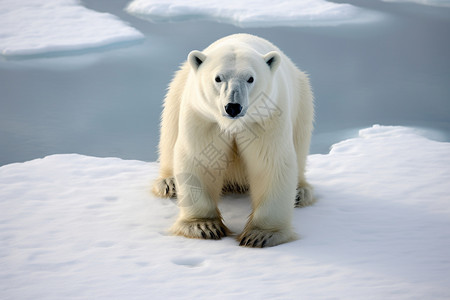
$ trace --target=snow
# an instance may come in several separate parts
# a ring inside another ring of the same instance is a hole
[[[166,231],[177,217],[178,209],[174,201],[156,198],[150,194],[151,181],[157,176],[158,164],[114,158],[95,158],[75,154],[55,155],[22,163],[10,164],[0,168],[0,299],[119,299],[212,298],[223,299],[232,297],[294,299],[450,299],[450,144],[426,139],[418,130],[404,127],[373,126],[359,131],[359,136],[334,145],[328,155],[309,155],[307,176],[315,188],[318,201],[314,206],[294,210],[294,226],[301,239],[272,248],[252,249],[239,247],[232,236],[219,241],[187,239],[168,235]],[[223,199],[220,205],[226,224],[236,233],[240,232],[250,211],[248,196],[231,196]]]
[[[134,0],[126,8],[127,12],[138,17],[155,22],[166,21],[181,21],[195,19],[202,19],[230,23],[237,26],[244,27],[298,26],[318,26],[337,25],[347,23],[354,23],[369,22],[379,18],[380,14],[348,4],[340,4],[319,0],[305,0],[301,1],[289,0],[276,1],[264,0],[254,0],[250,1],[230,0],[226,1],[210,0],[185,1],[181,0]]]
[[[84,7],[76,0],[1,0],[0,5],[0,53],[4,56],[33,55],[51,52],[75,51],[133,42],[143,39],[143,34],[126,24],[115,16],[107,13],[96,12]]]

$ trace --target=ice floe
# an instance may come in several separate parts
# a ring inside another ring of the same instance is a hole
[[[450,295],[450,196],[450,144],[429,140],[410,128],[375,126],[360,131],[359,136],[334,145],[328,155],[309,155],[307,176],[315,188],[318,201],[314,206],[295,210],[293,224],[301,239],[272,248],[258,249],[241,248],[232,236],[219,240],[195,240],[168,235],[166,230],[176,218],[178,210],[175,200],[154,198],[150,193],[151,181],[157,177],[158,164],[114,158],[95,158],[75,154],[55,155],[22,163],[0,166],[0,299],[126,299],[209,298],[224,299],[232,297],[294,299],[320,299],[332,297],[342,299],[448,299]],[[221,200],[220,207],[226,224],[237,234],[243,229],[250,207],[249,196],[228,196]]]

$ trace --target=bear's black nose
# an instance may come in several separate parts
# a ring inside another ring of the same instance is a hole
[[[225,110],[228,115],[233,118],[237,116],[242,110],[242,106],[238,103],[229,103],[225,106]]]

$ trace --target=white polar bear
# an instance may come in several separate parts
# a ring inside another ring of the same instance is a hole
[[[251,196],[253,211],[244,230],[238,237],[241,246],[254,247],[274,246],[295,239],[291,224],[293,206],[305,206],[314,203],[312,189],[305,179],[305,163],[308,152],[313,124],[313,97],[308,77],[295,66],[290,59],[271,43],[261,38],[247,34],[236,34],[218,40],[202,51],[192,51],[170,84],[165,100],[161,123],[160,154],[160,175],[153,187],[154,194],[161,197],[177,197],[180,208],[179,218],[171,229],[171,233],[192,238],[219,239],[230,233],[222,220],[217,204],[222,193],[227,191],[244,192],[249,190]]]

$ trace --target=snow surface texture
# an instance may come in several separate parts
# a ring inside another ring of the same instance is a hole
[[[338,4],[320,0],[304,0],[300,1],[290,0],[273,1],[269,0],[253,0],[249,1],[233,0],[224,1],[212,0],[187,1],[181,0],[134,0],[127,6],[126,11],[135,16],[155,22],[166,21],[181,21],[195,19],[202,19],[230,23],[237,26],[244,27],[300,26],[320,26],[337,25],[347,23],[358,23],[372,21],[380,17],[377,13],[355,7],[349,4]]]
[[[30,55],[52,52],[70,51],[107,46],[112,44],[125,43],[143,39],[143,35],[135,29],[129,26],[115,16],[107,13],[101,13],[90,10],[82,6],[79,1],[73,0],[0,0],[0,52],[3,56]]]
[[[158,164],[112,158],[96,158],[77,155],[55,155],[27,162],[7,165],[0,168],[0,299],[161,299],[178,297],[188,299],[227,298],[241,296],[252,299],[328,299],[450,299],[450,144],[428,140],[409,128],[375,126],[360,131],[359,137],[341,142],[333,146],[329,155],[309,155],[307,176],[314,186],[319,200],[314,206],[295,210],[294,225],[301,238],[296,241],[271,248],[253,249],[239,247],[233,236],[220,240],[196,240],[166,235],[166,230],[175,220],[178,210],[174,201],[156,198],[150,195],[151,181],[157,177]],[[236,234],[242,230],[250,209],[249,196],[231,196],[223,199],[220,205],[226,223]]]

